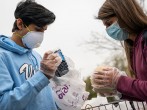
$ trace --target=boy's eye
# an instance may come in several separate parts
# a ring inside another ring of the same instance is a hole
[[[44,31],[43,28],[36,26],[35,25],[35,30],[38,31]]]

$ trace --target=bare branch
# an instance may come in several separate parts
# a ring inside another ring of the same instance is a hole
[[[93,48],[94,46],[94,49],[98,51],[99,50],[105,49],[106,50],[112,51],[116,50],[114,51],[119,51],[123,49],[120,43],[121,42],[114,41],[116,40],[111,40],[102,35],[100,35],[100,34],[96,32],[92,32],[92,36],[90,40],[86,41],[85,42],[86,45],[89,45],[89,48]]]

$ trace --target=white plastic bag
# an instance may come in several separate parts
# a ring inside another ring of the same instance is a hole
[[[73,67],[74,67],[71,61],[69,60],[67,61],[69,68],[69,72],[61,77],[55,77],[51,80],[50,81],[50,86],[52,87],[53,91],[53,96],[58,107],[62,110],[80,110],[84,103],[88,97],[89,93],[86,91],[85,90],[86,85],[84,81],[82,80],[81,80],[80,76],[80,72],[74,69]]]

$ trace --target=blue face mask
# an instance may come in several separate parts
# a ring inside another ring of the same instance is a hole
[[[114,23],[107,28],[106,29],[107,34],[112,38],[116,40],[122,41],[127,39],[129,36],[128,32],[121,28],[119,26],[117,22]]]

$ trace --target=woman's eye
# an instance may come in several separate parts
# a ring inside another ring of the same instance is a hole
[[[106,27],[109,27],[111,24],[112,23],[106,23]]]

